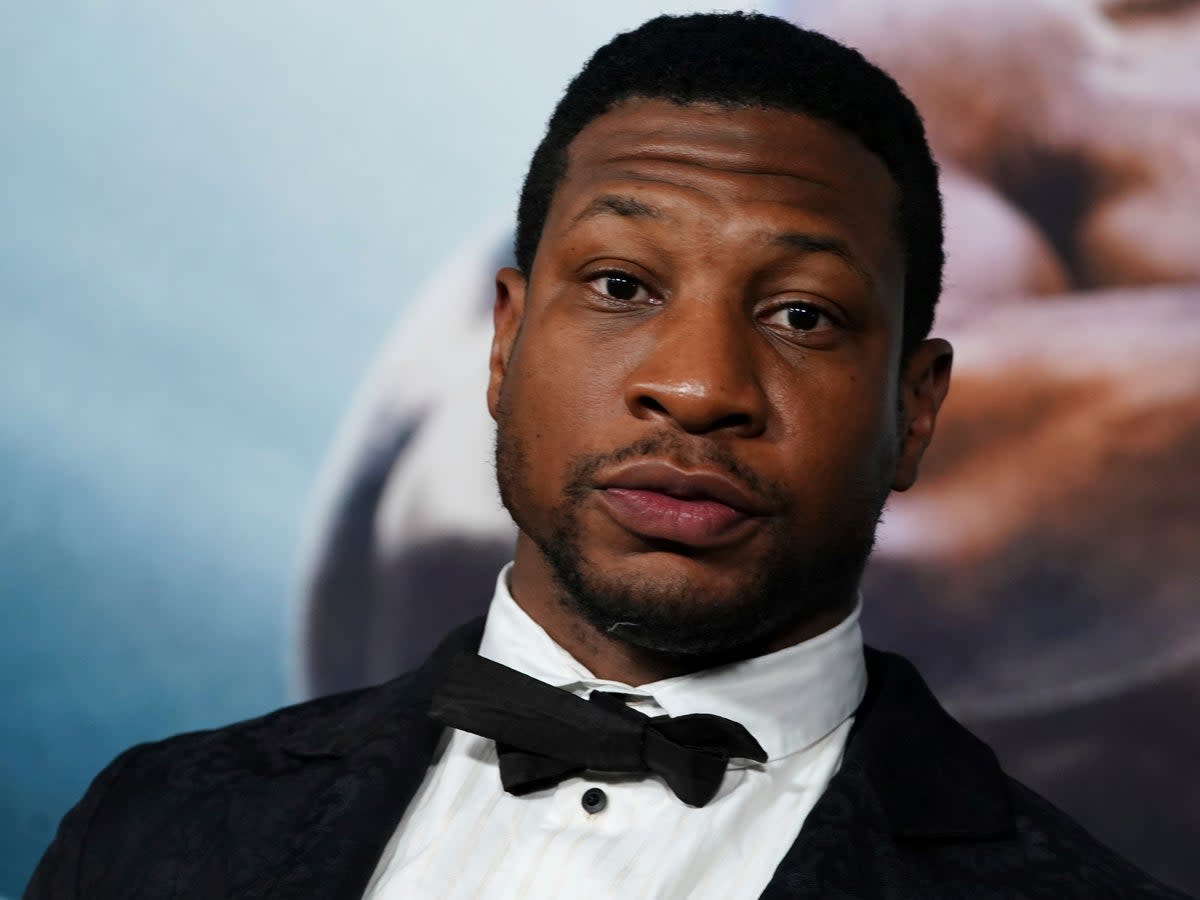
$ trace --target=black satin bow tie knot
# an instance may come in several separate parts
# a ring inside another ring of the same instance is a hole
[[[659,775],[683,802],[702,807],[716,795],[730,758],[737,757],[766,762],[766,752],[741,724],[712,714],[649,717],[628,707],[619,694],[594,691],[588,701],[473,653],[462,653],[451,662],[433,699],[430,715],[446,725],[496,740],[503,789],[517,795],[548,787],[585,770],[612,773],[653,773]]]

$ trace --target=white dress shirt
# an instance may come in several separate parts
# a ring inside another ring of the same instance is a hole
[[[815,638],[765,656],[636,687],[597,678],[557,644],[515,603],[507,587],[509,566],[500,573],[479,652],[484,656],[583,697],[595,688],[635,695],[629,705],[649,715],[711,713],[742,723],[768,752],[766,764],[734,758],[714,799],[699,809],[682,804],[658,776],[619,776],[588,772],[519,798],[502,790],[494,741],[448,728],[423,782],[378,863],[364,896],[370,900],[425,898],[510,898],[528,900],[573,898],[749,898],[759,896],[841,762],[846,737],[867,685],[858,607],[844,622]],[[598,813],[585,811],[581,796],[592,787],[603,790],[606,802]]]

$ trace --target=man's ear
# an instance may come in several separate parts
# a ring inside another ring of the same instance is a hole
[[[497,271],[495,284],[496,290],[493,311],[493,336],[489,358],[490,374],[487,395],[488,411],[495,418],[501,388],[508,366],[510,356],[523,317],[527,282],[525,276],[515,268],[507,267]]]
[[[953,353],[951,345],[945,340],[937,338],[922,341],[910,354],[903,366],[899,388],[904,431],[900,436],[899,454],[892,489],[898,491],[908,490],[916,481],[921,460],[933,437],[938,413],[949,390]]]

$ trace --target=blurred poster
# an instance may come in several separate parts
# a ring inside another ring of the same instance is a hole
[[[658,13],[697,7],[691,0],[611,0],[604,4],[375,4],[359,17],[322,0],[306,4],[15,5],[5,22],[0,104],[8,128],[0,187],[7,214],[0,223],[0,806],[0,897],[17,895],[58,820],[107,760],[129,744],[258,714],[291,700],[382,680],[417,663],[445,630],[483,611],[514,534],[494,488],[491,423],[484,402],[493,272],[510,261],[511,215],[519,179],[559,90],[600,40]],[[1200,893],[1200,497],[1200,0],[776,0],[767,10],[839,36],[895,74],[923,110],[944,173],[950,266],[936,330],[956,344],[955,384],[920,486],[890,503],[864,590],[868,641],[913,657],[948,706],[995,746],[1006,766],[1158,877]],[[493,65],[496,46],[538,45],[538,53],[506,53],[502,73]]]
[[[1183,0],[873,0],[830,2],[792,4],[776,11],[842,38],[895,75],[921,108],[944,173],[949,263],[936,333],[950,338],[957,349],[952,393],[920,485],[889,504],[865,587],[867,640],[913,657],[948,706],[995,746],[1008,768],[1156,875],[1186,890],[1200,890],[1195,840],[1200,828],[1200,339],[1200,3]],[[497,497],[491,470],[492,427],[484,406],[492,274],[508,261],[509,227],[502,223],[468,241],[442,265],[380,350],[327,463],[296,651],[306,693],[319,694],[386,679],[418,662],[446,629],[483,612],[515,532]]]

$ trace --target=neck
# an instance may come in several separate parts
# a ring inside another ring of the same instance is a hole
[[[842,622],[854,610],[856,591],[826,605],[817,613],[759,642],[741,646],[722,653],[699,655],[668,654],[631,644],[608,635],[587,621],[563,596],[562,589],[537,547],[523,534],[519,534],[509,588],[514,600],[552,639],[598,678],[636,686],[770,653],[815,637]]]

